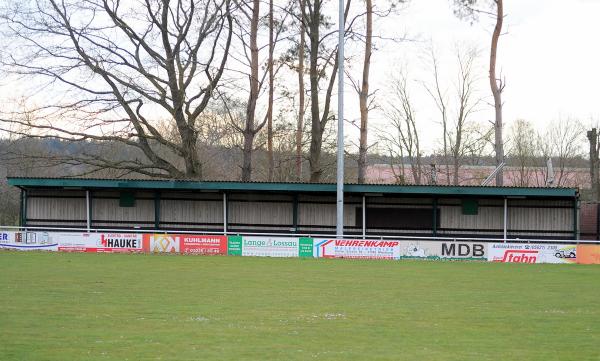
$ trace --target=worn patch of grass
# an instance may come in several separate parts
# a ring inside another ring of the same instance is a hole
[[[575,265],[533,265],[462,262],[379,261],[224,257],[0,252],[0,360],[425,360],[600,360],[600,267]]]

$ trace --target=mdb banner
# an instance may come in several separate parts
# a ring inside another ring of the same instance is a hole
[[[425,259],[436,260],[440,259],[453,260],[487,260],[487,244],[474,242],[446,242],[420,241],[403,241],[401,247],[400,259]]]
[[[488,261],[514,263],[575,263],[577,259],[577,249],[576,245],[558,244],[500,243],[490,243],[488,247]]]

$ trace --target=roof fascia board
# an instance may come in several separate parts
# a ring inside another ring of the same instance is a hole
[[[79,179],[35,178],[8,178],[8,185],[20,187],[52,187],[116,189],[206,190],[237,191],[272,191],[295,192],[336,192],[336,184],[284,183],[203,182],[199,181],[142,180]],[[548,197],[575,198],[579,195],[576,188],[538,188],[514,187],[432,186],[427,185],[419,186],[386,185],[366,184],[348,184],[344,186],[345,192],[359,194],[371,193],[394,194],[429,195],[452,196],[479,196],[502,197]]]

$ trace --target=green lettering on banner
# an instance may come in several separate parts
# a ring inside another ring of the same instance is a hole
[[[313,239],[311,238],[310,238],[303,237],[299,238],[299,257],[313,257]]]
[[[228,255],[241,256],[242,254],[242,236],[228,236],[228,249],[227,253]]]

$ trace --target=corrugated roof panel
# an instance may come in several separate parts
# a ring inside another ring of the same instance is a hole
[[[54,178],[32,177],[7,177],[10,185],[26,188],[71,188],[94,189],[113,189],[194,190],[239,191],[319,192],[336,193],[336,183],[264,182],[204,181],[188,180],[156,179],[111,179],[89,178]],[[362,194],[375,193],[402,194],[444,196],[481,196],[504,197],[551,197],[574,198],[578,197],[578,190],[574,188],[497,187],[493,186],[459,186],[437,185],[408,185],[386,184],[365,184],[347,183],[344,187],[345,192]]]

